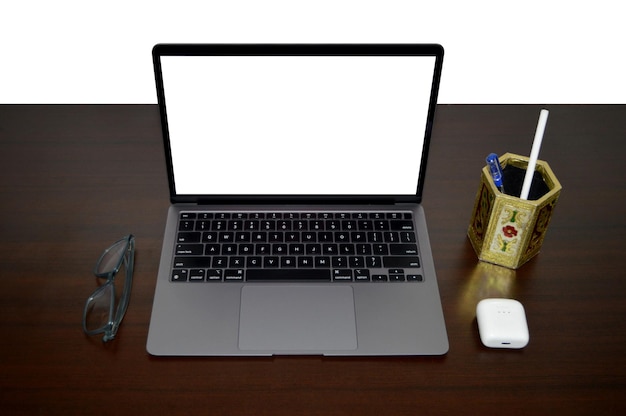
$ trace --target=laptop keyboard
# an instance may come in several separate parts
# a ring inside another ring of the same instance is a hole
[[[174,265],[171,280],[175,282],[247,282],[270,281],[337,282],[423,282],[413,221],[411,212],[376,212],[182,212],[180,216],[174,255]]]

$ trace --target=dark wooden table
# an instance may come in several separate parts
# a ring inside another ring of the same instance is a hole
[[[439,106],[433,138],[424,200],[450,342],[450,352],[442,357],[362,358],[285,357],[269,358],[157,358],[147,355],[145,348],[168,197],[157,107],[152,105],[3,105],[0,114],[0,414],[291,414],[549,414],[626,414],[626,174],[626,106],[553,105],[540,158],[547,160],[564,187],[541,253],[516,272],[479,263],[465,235],[485,155],[491,152],[529,154],[540,105]],[[109,345],[82,334],[81,315],[85,299],[97,285],[91,269],[104,247],[129,232],[136,234],[137,258],[131,302],[117,339]],[[525,305],[530,331],[530,343],[524,350],[491,350],[480,345],[475,318],[476,303],[485,297],[517,298]]]

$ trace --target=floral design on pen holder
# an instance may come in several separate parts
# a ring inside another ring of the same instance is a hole
[[[518,268],[539,252],[561,190],[561,185],[547,163],[543,161],[538,161],[536,170],[540,172],[549,190],[547,194],[536,200],[523,200],[515,196],[502,193],[493,182],[487,165],[481,170],[481,180],[467,234],[474,249],[480,260],[514,269]],[[507,153],[500,157],[500,162],[503,167],[510,164],[519,168],[525,169],[528,163],[528,157]]]
[[[524,231],[529,213],[509,206],[503,206],[499,222],[501,226],[496,238],[492,241],[491,250],[496,252],[500,251],[508,254],[514,256],[517,250],[519,241],[523,238]]]

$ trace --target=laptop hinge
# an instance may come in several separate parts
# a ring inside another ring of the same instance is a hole
[[[352,205],[392,205],[399,202],[416,202],[415,197],[409,200],[399,200],[399,198],[379,196],[372,197],[370,196],[361,198],[359,197],[323,196],[308,197],[304,196],[294,197],[243,196],[241,197],[222,197],[200,198],[192,200],[178,199],[173,202],[183,202],[196,203],[199,205],[228,205],[232,204],[243,205],[274,205],[278,204],[315,205],[337,204]]]

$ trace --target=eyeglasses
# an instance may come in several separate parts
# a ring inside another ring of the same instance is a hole
[[[94,271],[96,277],[106,279],[105,283],[97,288],[87,300],[83,314],[83,331],[89,335],[103,334],[103,343],[114,339],[128,306],[132,283],[134,260],[134,252],[135,240],[133,235],[128,235],[116,242],[103,252],[96,264]],[[123,289],[120,294],[116,296],[116,286]],[[123,266],[126,273],[118,273]]]

